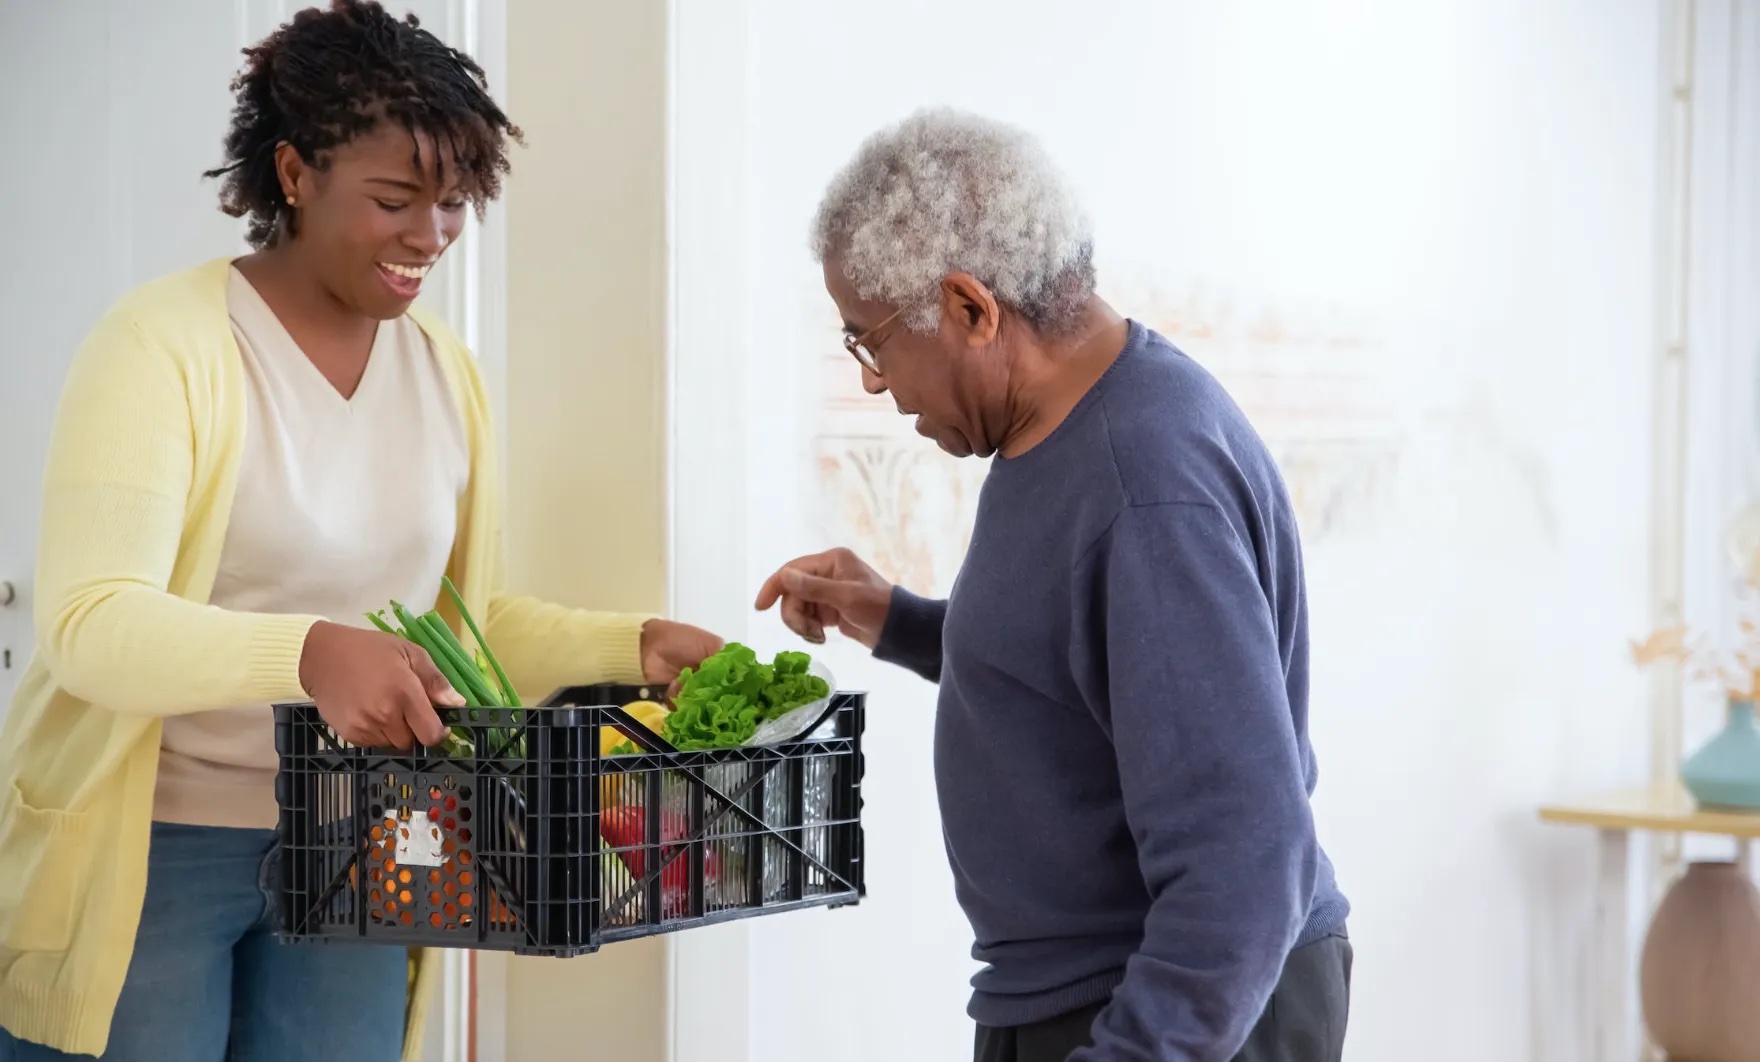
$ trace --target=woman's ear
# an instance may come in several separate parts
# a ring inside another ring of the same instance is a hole
[[[955,272],[942,279],[941,286],[944,317],[953,322],[964,335],[968,347],[983,347],[993,342],[1000,327],[1000,307],[994,296],[984,284],[968,273]]]
[[[296,149],[289,142],[281,141],[276,146],[274,157],[275,168],[283,197],[291,206],[310,193],[310,189],[302,186],[302,180],[309,182],[307,177],[309,168]]]

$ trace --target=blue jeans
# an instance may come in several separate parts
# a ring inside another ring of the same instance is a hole
[[[153,824],[145,901],[132,959],[114,1017],[105,1062],[394,1062],[401,1054],[407,999],[407,953],[399,948],[359,945],[280,944],[274,938],[272,832]],[[0,1030],[0,1062],[45,1062],[82,1058],[18,1040]]]

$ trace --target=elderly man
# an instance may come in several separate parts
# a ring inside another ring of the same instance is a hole
[[[811,241],[869,393],[890,395],[920,433],[954,456],[992,457],[968,554],[950,600],[930,601],[891,585],[843,549],[790,562],[766,582],[757,601],[813,642],[833,627],[940,685],[933,754],[947,850],[981,963],[970,1005],[980,1061],[1324,1062],[1341,1058],[1352,953],[1344,931],[1349,908],[1317,839],[1309,802],[1317,771],[1308,735],[1308,636],[1300,543],[1290,501],[1266,447],[1218,382],[1163,338],[1096,297],[1090,228],[1064,181],[1028,136],[988,120],[929,111],[871,138],[825,194]]]

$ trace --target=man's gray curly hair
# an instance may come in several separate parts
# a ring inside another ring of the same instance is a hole
[[[861,297],[900,306],[906,326],[916,332],[934,332],[940,315],[939,282],[950,273],[967,271],[989,287],[997,298],[1042,331],[1055,332],[1076,322],[1095,289],[1091,226],[1063,177],[1034,138],[1023,131],[986,118],[945,109],[922,111],[870,137],[828,187],[812,227],[811,248],[822,263],[834,255]]]

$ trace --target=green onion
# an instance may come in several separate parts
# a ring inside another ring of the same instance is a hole
[[[404,623],[407,639],[425,651],[452,688],[465,698],[468,703],[473,701],[474,694],[464,677],[458,671],[455,664],[439,649],[433,643],[433,636],[417,621],[412,618]]]
[[[393,617],[399,622],[401,634],[408,640],[429,651],[432,656],[438,651],[431,644],[431,635],[407,609],[397,601],[390,601],[390,607]],[[465,692],[463,688],[456,687],[461,693]]]
[[[523,707],[516,690],[491,649],[460,594],[448,576],[443,576],[443,587],[453,602],[461,617],[496,674],[499,686],[506,696],[507,707],[519,708]]]
[[[445,625],[435,614],[419,617],[413,616],[400,604],[393,602],[393,610],[402,623],[409,637],[426,649],[452,685],[473,706],[496,706],[495,699],[469,665],[457,651]]]
[[[470,703],[473,699],[473,694],[465,679],[437,643],[435,637],[418,618],[411,614],[400,604],[393,600],[391,607],[394,614],[401,624],[405,638],[425,651],[453,688]]]
[[[392,608],[406,627],[402,630],[393,630],[378,614],[367,614],[380,630],[401,636],[425,651],[452,688],[468,698],[463,680],[450,661],[419,637],[412,636],[408,631],[420,627],[410,622],[411,617],[393,601]],[[476,750],[467,727],[455,726],[450,729],[446,738],[439,747],[444,755],[456,757],[474,756]],[[429,632],[419,631],[423,635]]]
[[[491,688],[500,696],[502,705],[507,706],[509,700],[506,692],[501,686],[480,648],[471,657],[478,673]]]
[[[452,688],[465,698],[468,707],[522,708],[515,690],[449,578],[443,578],[443,585],[476,640],[479,651],[469,654],[436,609],[418,617],[396,600],[389,602],[389,609],[397,625],[387,620],[382,610],[365,614],[377,630],[400,637],[423,649]],[[440,749],[444,755],[476,756],[479,752],[472,738],[472,727],[463,724],[454,726]],[[525,739],[516,727],[490,727],[484,731],[490,742],[520,757],[525,755]],[[515,724],[522,720],[522,710],[508,713]]]
[[[488,707],[502,707],[500,698],[467,657],[462,648],[438,612],[431,611],[417,620],[428,632],[437,648],[445,655],[468,688],[467,696],[475,697],[475,704]]]

